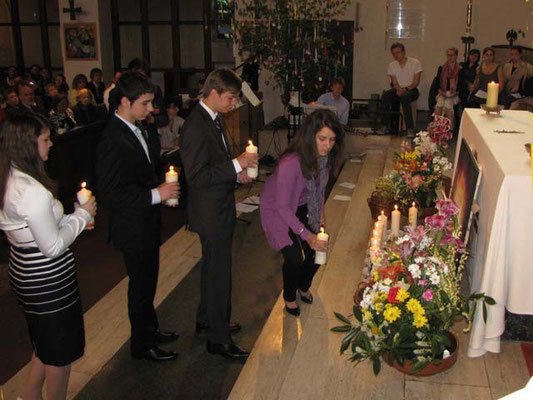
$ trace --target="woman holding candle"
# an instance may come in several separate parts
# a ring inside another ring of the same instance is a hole
[[[284,286],[283,293],[287,312],[298,317],[300,310],[295,298],[298,292],[303,302],[310,304],[314,300],[309,290],[318,265],[314,263],[315,251],[326,251],[328,243],[317,236],[324,219],[325,190],[330,172],[336,172],[341,163],[344,134],[337,116],[329,110],[318,110],[308,116],[303,126],[282,156],[275,171],[266,182],[260,197],[261,222],[269,244],[276,250],[281,251],[284,258],[283,271]]]
[[[479,108],[481,104],[489,103],[488,93],[490,85],[495,83],[499,85],[497,89],[498,94],[502,92],[504,87],[504,79],[502,69],[494,60],[494,49],[488,47],[483,50],[483,60],[480,66],[478,67],[476,79],[473,86],[470,94],[468,107],[475,108]],[[482,97],[480,91],[486,93]],[[499,103],[496,99],[496,105]]]
[[[82,312],[76,275],[75,259],[69,247],[96,213],[96,202],[94,197],[81,206],[76,205],[74,214],[64,215],[61,203],[54,198],[55,186],[45,172],[44,163],[48,158],[48,151],[51,146],[49,125],[40,117],[33,114],[15,116],[5,124],[0,134],[0,229],[4,230],[11,245],[9,268],[9,280],[26,318],[34,352],[30,366],[29,376],[22,396],[25,400],[42,399],[42,386],[47,381],[47,399],[65,399],[71,363],[83,355],[85,342]]]

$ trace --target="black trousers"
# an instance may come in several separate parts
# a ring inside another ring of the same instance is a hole
[[[289,230],[289,236],[292,240],[292,244],[281,249],[282,254],[284,258],[283,271],[283,296],[285,301],[291,302],[296,300],[296,292],[298,289],[303,292],[308,291],[312,283],[313,278],[320,266],[314,263],[315,251],[311,249],[307,242],[294,233],[290,228]],[[299,207],[296,214],[300,221],[305,225],[308,230],[312,231],[307,222],[307,205]]]
[[[393,111],[398,106],[399,102],[402,106],[406,129],[414,129],[414,123],[410,103],[418,99],[419,95],[418,89],[407,90],[402,96],[398,96],[395,89],[393,88],[384,92],[382,99],[382,109],[385,111]],[[382,124],[389,127],[391,114],[383,114]]]
[[[231,315],[232,264],[232,246],[233,228],[230,232],[219,235],[200,235],[200,239],[202,247],[201,272],[201,298],[197,313],[197,323],[209,325],[209,333],[208,338],[210,342],[220,344],[228,344],[232,342],[229,327],[229,323]]]
[[[157,286],[159,266],[159,247],[154,249],[136,252],[124,252],[123,256],[129,278],[128,295],[128,311],[131,327],[131,353],[136,354],[155,345],[155,334],[158,328],[158,321],[155,309],[153,304]]]

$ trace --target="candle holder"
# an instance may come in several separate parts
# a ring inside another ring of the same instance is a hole
[[[497,105],[497,107],[487,107],[487,105],[482,103],[480,107],[485,111],[487,115],[493,113],[497,113],[495,114],[500,115],[501,111],[504,109],[504,105]]]

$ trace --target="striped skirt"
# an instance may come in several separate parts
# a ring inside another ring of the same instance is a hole
[[[82,311],[77,279],[75,258],[69,249],[61,255],[53,259],[48,258],[41,253],[38,248],[22,248],[11,246],[9,261],[9,281],[27,320],[30,336],[36,355],[44,364],[59,366],[68,365],[83,355],[85,342]]]

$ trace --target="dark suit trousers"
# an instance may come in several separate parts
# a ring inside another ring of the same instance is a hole
[[[158,322],[156,312],[153,303],[157,286],[159,266],[159,247],[150,250],[146,250],[137,252],[124,252],[123,256],[129,278],[128,295],[128,311],[131,327],[131,353],[136,354],[155,345],[155,333],[158,328]]]
[[[311,249],[307,242],[296,235],[289,227],[289,236],[293,243],[281,249],[282,254],[284,258],[283,271],[283,296],[285,301],[291,302],[296,300],[296,292],[299,288],[303,293],[308,291],[312,283],[313,278],[320,266],[314,263],[315,251]],[[307,223],[307,205],[299,207],[296,215],[309,231],[311,229]]]
[[[393,88],[384,92],[382,99],[382,109],[385,111],[392,111],[394,107],[401,103],[405,120],[406,129],[414,129],[414,123],[410,103],[418,99],[419,95],[418,89],[407,90],[402,96],[398,96],[395,89]],[[390,122],[391,114],[383,114],[382,125],[389,126]]]
[[[230,232],[219,235],[200,235],[200,239],[202,247],[201,274],[201,295],[200,304],[197,313],[197,323],[208,325],[210,329],[208,338],[210,342],[220,344],[228,344],[232,341],[229,329],[229,324],[231,313],[231,291],[232,279],[231,275],[232,261],[232,244],[233,228]]]

